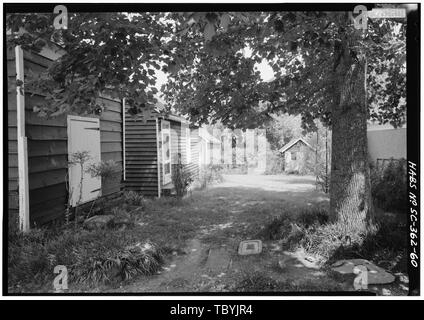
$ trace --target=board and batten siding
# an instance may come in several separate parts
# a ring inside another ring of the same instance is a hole
[[[100,116],[100,130],[101,152],[101,161],[114,161],[118,167],[117,172],[114,176],[106,180],[102,180],[102,196],[108,196],[120,192],[123,187],[123,124],[122,103],[121,101],[104,96],[103,96],[98,99],[99,103],[104,104],[104,109]]]
[[[33,92],[25,92],[25,128],[28,141],[28,164],[29,198],[30,224],[31,226],[44,224],[52,220],[58,219],[64,215],[67,198],[67,191],[66,178],[68,170],[67,163],[67,128],[66,115],[48,119],[40,117],[32,111],[37,104],[44,102],[44,95]],[[45,71],[53,61],[37,53],[24,51],[24,73],[27,74],[30,72],[37,75]]]
[[[25,92],[25,126],[28,143],[29,196],[30,226],[41,225],[57,219],[63,218],[68,200],[67,180],[68,168],[68,152],[67,119],[66,115],[45,119],[32,112],[35,105],[43,102],[44,98],[42,94],[31,92]],[[100,98],[99,102],[104,104],[104,110],[100,117],[101,145],[101,160],[115,160],[120,167],[119,176],[102,184],[102,196],[121,191],[122,157],[122,114],[120,102],[109,98]],[[24,51],[24,73],[40,74],[45,71],[53,61],[38,53]],[[9,96],[8,108],[13,109],[9,114],[9,152],[14,160],[16,133],[16,96],[12,92]],[[10,163],[9,168],[9,179],[15,179],[15,168]],[[9,185],[9,190],[16,189],[14,180],[10,180]]]
[[[156,197],[160,194],[165,194],[164,190],[172,189],[172,183],[163,184],[162,149],[161,127],[163,119],[170,122],[171,140],[170,146],[171,148],[171,164],[175,166],[178,162],[178,154],[181,154],[181,160],[184,164],[186,160],[186,143],[185,130],[186,124],[171,119],[163,118],[158,113],[155,117],[144,122],[141,117],[133,116],[125,112],[125,160],[126,164],[125,169],[126,173],[125,188],[128,190],[132,190],[140,192],[146,196]],[[191,146],[192,160],[188,166],[191,173],[195,176],[198,174],[198,135],[197,131],[191,131]]]
[[[9,230],[16,230],[19,224],[19,207],[18,184],[18,158],[17,135],[17,108],[16,89],[14,85],[8,85],[16,83],[16,75],[15,50],[7,50],[6,57],[7,55],[7,73],[8,89],[7,94],[8,104],[7,108],[8,118],[8,122],[7,126],[8,130],[8,214]]]
[[[140,117],[132,116],[127,112],[128,108],[126,105],[125,120],[125,168],[126,172],[125,189],[141,192],[144,196],[158,196],[158,169],[156,125],[156,118],[148,119],[145,123]]]

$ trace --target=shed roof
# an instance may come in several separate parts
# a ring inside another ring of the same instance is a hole
[[[304,143],[307,146],[312,149],[314,148],[307,142],[302,138],[297,138],[292,140],[284,146],[279,150],[280,153],[284,153],[285,152],[295,145],[297,143],[300,141]]]

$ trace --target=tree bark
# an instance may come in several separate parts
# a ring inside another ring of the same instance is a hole
[[[341,42],[340,46],[335,54],[336,63],[334,70],[334,84],[335,102],[332,108],[332,147],[330,193],[330,215],[333,221],[338,221],[345,230],[346,237],[355,234],[367,233],[368,228],[372,223],[372,207],[370,177],[368,161],[367,132],[367,118],[368,114],[366,98],[366,56],[356,49],[360,47],[353,37],[345,37]]]

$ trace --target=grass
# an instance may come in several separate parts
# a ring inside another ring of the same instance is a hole
[[[306,235],[309,230],[315,230],[316,227],[325,224],[328,220],[328,213],[324,208],[317,206],[319,207],[307,208],[299,208],[295,210],[285,211],[280,215],[272,219],[256,236],[264,240],[282,240],[282,245],[284,249],[294,249],[299,246],[299,245]]]
[[[392,272],[407,272],[407,239],[405,236],[408,230],[406,224],[405,218],[402,214],[394,215],[382,214],[378,219],[378,227],[377,232],[370,234],[364,238],[361,244],[355,244],[336,249],[328,260],[333,261],[342,258],[364,258],[373,261],[382,267]]]
[[[258,237],[264,240],[280,240],[284,249],[289,250],[300,248],[312,255],[319,257],[323,264],[330,264],[340,259],[359,258],[368,259],[393,272],[406,272],[406,247],[407,249],[405,223],[402,215],[391,215],[380,212],[377,218],[377,230],[364,236],[360,235],[346,243],[346,233],[343,227],[337,223],[329,223],[328,215],[325,209],[314,207],[316,208],[299,209],[297,213],[293,212],[284,212],[270,222],[258,233]]]
[[[32,229],[28,234],[14,233],[10,234],[8,252],[8,284],[9,292],[47,292],[52,290],[52,284],[55,277],[53,270],[56,265],[65,265],[68,269],[70,290],[85,291],[101,285],[112,285],[138,276],[154,274],[160,269],[167,256],[173,254],[183,254],[187,241],[195,236],[202,226],[225,221],[226,217],[222,210],[219,215],[211,215],[211,209],[216,208],[214,197],[206,192],[201,194],[195,192],[192,197],[183,199],[170,198],[145,199],[134,193],[124,194],[121,201],[114,201],[116,207],[106,208],[105,213],[127,218],[132,222],[125,227],[118,227],[91,231],[85,230],[80,223],[76,228],[59,225],[53,228]]]
[[[51,289],[51,285],[54,278],[53,270],[56,265],[63,265],[67,267],[69,276],[69,283],[73,285],[78,284],[80,288],[89,288],[101,284],[130,279],[138,275],[145,275],[152,274],[159,270],[163,261],[162,250],[157,246],[147,240],[140,242],[140,230],[132,229],[109,229],[90,231],[85,230],[80,227],[76,229],[59,228],[53,231],[44,229],[34,230],[26,234],[13,235],[9,240],[8,259],[9,291],[14,292],[22,292],[43,291]]]
[[[261,292],[265,291],[270,292],[279,292],[283,293],[296,292],[319,292],[326,293],[324,292],[344,291],[346,288],[336,282],[328,282],[314,281],[310,279],[306,279],[301,281],[292,281],[287,279],[281,280],[276,280],[259,272],[255,272],[253,273],[244,275],[241,280],[237,282],[232,290],[239,292]]]
[[[101,284],[105,284],[128,280],[140,275],[147,275],[155,273],[160,269],[163,263],[164,249],[159,246],[149,239],[149,236],[138,223],[143,219],[143,205],[138,197],[132,195],[130,200],[124,197],[121,206],[110,208],[110,213],[114,215],[117,221],[126,222],[111,225],[106,229],[100,229],[91,231],[84,229],[81,222],[76,227],[63,224],[48,228],[34,229],[25,234],[15,232],[9,235],[8,258],[8,287],[10,292],[46,292],[51,290],[54,277],[53,268],[58,265],[63,265],[67,267],[70,286],[77,290],[85,290]],[[138,202],[138,209],[134,210],[134,205]]]
[[[236,249],[241,240],[262,239],[265,244],[278,242],[285,249],[305,248],[308,253],[317,253],[324,256],[326,260],[355,257],[366,258],[391,271],[406,270],[404,226],[395,217],[391,220],[381,217],[380,229],[374,236],[364,239],[361,246],[341,247],[338,237],[342,231],[329,224],[326,210],[329,202],[323,201],[321,192],[302,189],[295,184],[287,191],[272,191],[259,188],[233,187],[215,187],[200,191],[193,191],[191,196],[181,199],[166,197],[158,199],[145,199],[136,194],[128,194],[114,203],[115,209],[109,208],[104,213],[130,218],[131,224],[106,230],[86,231],[80,225],[77,229],[62,227],[32,230],[28,235],[12,235],[9,241],[8,262],[9,292],[45,292],[52,290],[53,266],[60,264],[68,266],[70,289],[76,291],[89,291],[99,283],[109,286],[156,272],[172,256],[186,254],[188,240],[196,238],[207,248],[224,247]],[[262,277],[245,275],[236,283],[237,291],[254,291],[263,285],[262,291],[322,291],[335,290],[322,283],[308,281],[298,282],[272,278],[272,271],[268,265],[279,253],[270,253],[256,257],[263,262],[252,261],[248,264],[261,268]],[[152,246],[150,251],[141,251],[147,246]],[[242,263],[241,259],[234,259],[235,263]]]

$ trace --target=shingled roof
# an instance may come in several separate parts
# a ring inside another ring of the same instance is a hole
[[[279,150],[280,153],[284,153],[285,152],[295,145],[296,143],[300,141],[302,142],[307,146],[312,149],[314,148],[307,142],[302,138],[297,138],[292,140],[284,146]]]

